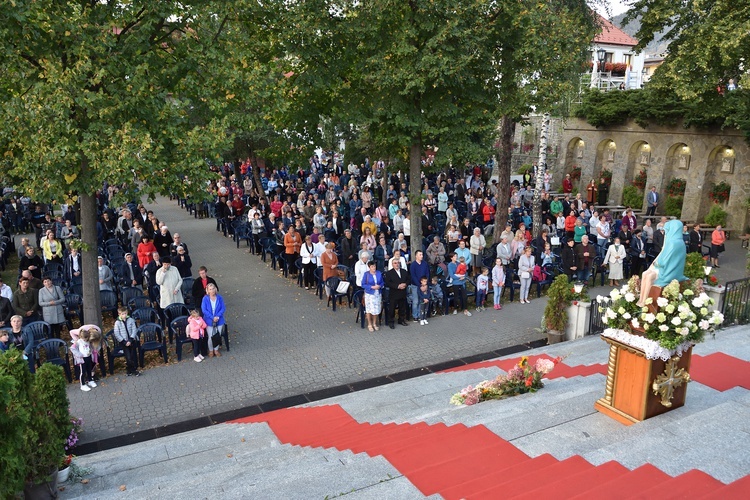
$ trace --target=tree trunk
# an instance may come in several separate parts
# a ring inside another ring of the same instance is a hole
[[[413,256],[416,250],[422,250],[421,204],[421,159],[422,143],[421,134],[417,134],[412,140],[409,156],[409,197],[411,206],[410,219],[411,234],[410,241],[411,255]]]
[[[547,150],[550,119],[550,114],[546,112],[543,116],[539,142],[539,158],[536,176],[536,184],[533,197],[533,237],[536,238],[541,234],[541,230],[543,223],[542,219],[541,200],[541,195],[544,184],[544,175],[547,158]],[[543,252],[543,249],[538,250]]]
[[[250,166],[254,183],[256,187],[259,197],[259,201],[262,199],[268,201],[264,191],[260,176],[260,168],[257,162],[257,157],[251,153],[254,160]]]
[[[504,231],[508,216],[507,210],[509,203],[511,163],[512,157],[512,146],[516,123],[513,120],[508,114],[501,117],[501,133],[497,167],[498,177],[498,187],[496,211],[493,238],[493,243],[500,243],[500,234]]]
[[[98,255],[97,234],[97,204],[95,195],[86,193],[87,194],[79,194],[80,207],[81,239],[84,245],[82,253],[83,312],[86,324],[102,325],[101,304],[99,290],[98,265],[97,259]],[[81,175],[88,176],[88,160],[84,159],[81,164]]]

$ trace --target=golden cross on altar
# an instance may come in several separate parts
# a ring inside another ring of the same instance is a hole
[[[672,407],[672,400],[675,389],[690,381],[690,375],[682,368],[676,368],[681,358],[676,356],[670,359],[666,366],[664,373],[656,377],[653,383],[652,388],[655,395],[661,395],[661,404],[666,407]]]

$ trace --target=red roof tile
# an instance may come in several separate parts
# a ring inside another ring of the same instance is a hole
[[[614,25],[608,20],[599,15],[599,19],[601,24],[601,31],[594,39],[595,44],[596,43],[629,46],[634,46],[638,44],[638,41]]]

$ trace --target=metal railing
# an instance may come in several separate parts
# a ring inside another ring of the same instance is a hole
[[[602,317],[603,313],[599,311],[599,305],[596,300],[592,300],[590,310],[590,316],[588,328],[585,335],[591,335],[600,334],[606,327]]]
[[[721,311],[724,316],[724,321],[723,326],[727,326],[737,324],[743,324],[750,323],[750,278],[744,278],[738,280],[730,281],[725,284],[725,293]]]

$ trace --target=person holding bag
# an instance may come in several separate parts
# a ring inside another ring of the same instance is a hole
[[[208,357],[220,357],[221,333],[225,325],[225,320],[224,315],[226,310],[223,298],[218,293],[215,284],[209,284],[206,288],[206,296],[202,299],[201,309],[203,313],[203,319],[206,325],[212,325],[206,328],[207,333],[203,338],[201,349],[203,351],[208,351]]]
[[[521,285],[519,302],[522,304],[529,304],[528,296],[532,280],[532,274],[535,264],[535,259],[531,252],[532,248],[529,246],[524,249],[524,252],[519,259],[518,267],[520,282]]]

